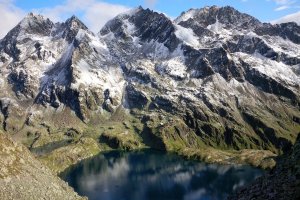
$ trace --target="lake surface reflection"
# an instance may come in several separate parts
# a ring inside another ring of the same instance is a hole
[[[263,174],[262,170],[257,169],[247,166],[236,166],[212,165],[199,162],[185,160],[176,155],[147,150],[138,152],[112,152],[101,154],[91,159],[87,160],[68,170],[60,176],[81,195],[87,196],[91,200],[175,200],[179,199],[194,200],[215,200],[224,199],[237,188],[246,184],[252,181]]]

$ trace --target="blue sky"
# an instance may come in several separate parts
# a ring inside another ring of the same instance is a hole
[[[200,8],[213,5],[222,6],[230,5],[242,12],[244,12],[256,17],[263,22],[269,22],[280,19],[279,22],[294,21],[300,22],[300,0],[126,0],[128,1],[120,0],[0,0],[0,11],[2,18],[0,21],[0,37],[2,37],[25,16],[28,12],[32,12],[44,15],[54,21],[61,21],[65,20],[72,15],[77,15],[93,32],[98,32],[103,25],[110,19],[120,13],[140,5],[146,8],[149,8],[164,13],[172,18],[179,16],[181,12],[185,11],[191,8]]]
[[[165,13],[170,16],[174,17],[179,16],[181,12],[189,9],[190,8],[200,8],[206,6],[213,5],[224,6],[228,5],[232,6],[241,11],[249,14],[254,16],[260,20],[264,22],[268,22],[296,12],[300,10],[300,0],[155,0],[151,1],[135,0],[102,0],[102,2],[106,2],[112,4],[116,4],[123,5],[127,7],[136,7],[140,5]],[[16,0],[15,5],[29,12],[33,10],[57,6],[62,4],[63,0]],[[73,13],[76,14],[81,14],[79,13]]]

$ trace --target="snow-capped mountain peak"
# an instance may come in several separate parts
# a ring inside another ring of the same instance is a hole
[[[208,27],[206,26],[212,25],[216,23],[221,23],[228,28],[239,28],[245,29],[254,28],[260,24],[259,20],[247,14],[242,13],[238,11],[232,7],[228,6],[224,7],[213,6],[209,7],[205,7],[200,9],[191,9],[188,11],[181,14],[175,21],[177,24],[184,23],[193,23],[203,27]]]
[[[70,43],[74,40],[79,30],[83,30],[88,31],[88,29],[84,23],[80,21],[77,17],[73,15],[73,16],[68,19],[63,23],[57,23],[53,29],[52,30],[51,35],[57,38],[59,38],[61,37],[65,39]]]
[[[66,20],[65,25],[71,29],[72,30],[76,30],[81,29],[86,30],[88,29],[85,24],[78,19],[74,14],[72,17]]]
[[[97,35],[91,32],[75,15],[62,23],[55,24],[41,16],[30,14],[0,42],[0,85],[6,93],[0,93],[0,97],[14,99],[20,108],[30,102],[30,107],[23,108],[28,112],[41,109],[48,113],[58,115],[76,116],[86,123],[113,116],[122,109],[138,118],[149,119],[145,116],[160,115],[166,117],[171,116],[183,122],[187,130],[194,132],[205,143],[220,143],[238,149],[242,145],[257,147],[263,145],[267,149],[279,149],[290,140],[294,127],[299,128],[300,82],[300,45],[300,27],[293,23],[276,25],[265,24],[246,14],[241,13],[233,8],[212,6],[199,9],[191,9],[173,21],[161,13],[140,7],[122,14],[107,22]],[[77,115],[69,114],[67,110],[71,111]]]
[[[54,23],[50,20],[41,15],[30,13],[16,26],[20,29],[20,31],[19,35],[22,36],[26,34],[32,34],[45,35],[49,35],[51,30],[54,25]]]

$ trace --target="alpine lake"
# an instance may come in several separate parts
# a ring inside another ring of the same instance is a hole
[[[90,159],[85,160],[63,172],[60,176],[64,180],[79,194],[87,197],[91,200],[175,200],[179,199],[194,200],[219,200],[224,199],[235,190],[244,185],[249,183],[258,177],[263,175],[264,171],[250,166],[208,164],[184,159],[176,155],[152,150],[144,150],[130,152],[114,151],[102,153]]]

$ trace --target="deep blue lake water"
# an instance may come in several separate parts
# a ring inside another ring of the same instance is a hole
[[[63,173],[61,177],[81,195],[87,196],[91,200],[180,200],[219,200],[224,199],[237,188],[250,182],[264,173],[262,170],[256,169],[249,166],[231,166],[211,164],[186,160],[176,155],[147,150],[148,151],[130,152],[119,152],[117,151],[101,154],[91,159],[82,162]]]

